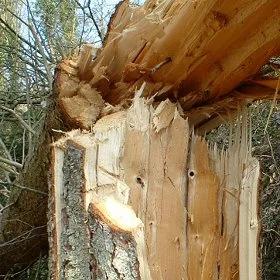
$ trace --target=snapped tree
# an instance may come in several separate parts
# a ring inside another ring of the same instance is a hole
[[[58,65],[54,79],[54,90],[49,113],[32,159],[26,163],[19,182],[44,193],[49,180],[49,222],[50,272],[53,279],[258,279],[258,240],[259,236],[258,197],[259,164],[251,155],[247,115],[242,108],[255,99],[277,99],[279,84],[278,79],[265,77],[261,67],[280,52],[280,8],[276,1],[158,1],[147,0],[143,7],[133,7],[126,0],[119,4],[109,24],[107,35],[100,50],[86,44],[79,54],[64,60]],[[39,224],[47,202],[45,196],[27,192],[11,196],[11,206],[4,211],[1,227],[3,243],[0,249],[3,260],[2,273],[8,270],[13,262],[29,263],[46,244],[46,240],[38,235],[46,231],[33,232],[15,222],[17,216],[32,225]],[[228,149],[219,151],[216,146],[209,146],[202,136],[223,122],[233,120],[237,115],[238,121]],[[46,174],[50,167],[52,173],[48,181]]]

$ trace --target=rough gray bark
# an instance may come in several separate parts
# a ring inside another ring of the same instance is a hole
[[[62,213],[63,225],[62,231],[61,246],[65,248],[62,252],[61,259],[62,257],[61,279],[90,279],[88,245],[88,238],[86,230],[86,214],[84,210],[83,203],[82,194],[84,182],[83,165],[82,167],[83,159],[83,151],[69,144],[65,154],[65,159],[63,167],[63,172],[64,188],[63,199],[65,203]]]
[[[140,279],[139,265],[136,248],[136,243],[132,234],[119,229],[115,229],[106,224],[99,215],[93,212],[89,217],[89,225],[91,237],[91,247],[92,261],[91,265],[92,269],[92,279],[101,280],[116,280],[120,279],[129,280],[133,280]]]
[[[83,206],[83,199],[82,195],[84,183],[83,162],[83,150],[69,143],[65,152],[65,156],[62,169],[63,175],[61,219],[61,227],[60,244],[56,244],[56,240],[50,239],[50,243],[54,248],[60,246],[60,256],[53,254],[50,259],[53,273],[51,276],[52,279],[90,279],[89,252],[88,244],[89,242],[86,227],[86,213]],[[50,192],[55,194],[55,190]],[[57,213],[53,212],[54,216]]]

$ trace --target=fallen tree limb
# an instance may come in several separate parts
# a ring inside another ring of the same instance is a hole
[[[110,21],[108,34],[103,48],[99,51],[97,56],[90,53],[90,47],[84,48],[84,53],[81,57],[66,61],[61,66],[70,79],[75,80],[76,89],[86,84],[90,86],[91,90],[97,92],[101,101],[100,105],[94,106],[101,114],[105,102],[115,105],[122,105],[126,106],[134,95],[135,89],[140,87],[145,80],[146,83],[145,96],[158,102],[167,98],[179,102],[186,115],[190,116],[198,108],[204,107],[204,119],[201,114],[194,124],[207,122],[212,116],[223,115],[227,109],[236,111],[240,105],[259,99],[273,99],[274,95],[268,90],[275,86],[275,80],[261,80],[258,75],[255,82],[253,77],[270,58],[280,53],[279,17],[280,9],[275,1],[255,1],[248,3],[241,0],[233,3],[213,0],[209,1],[187,2],[179,1],[161,1],[159,5],[150,0],[142,7],[130,7],[126,0],[121,3]],[[85,104],[82,112],[73,113],[69,108],[75,108],[74,103],[81,106],[85,102],[78,104],[79,100],[84,100],[84,94],[76,91],[70,86],[72,93],[64,93],[68,97],[72,96],[72,103],[62,105],[65,111],[83,127],[89,127],[91,118],[87,117],[87,125],[80,123],[90,111]],[[264,90],[263,94],[256,88],[259,84]],[[244,81],[247,88],[244,95],[242,91]],[[215,111],[210,105],[218,102]],[[61,101],[65,100],[64,94],[61,90]],[[253,86],[247,96],[248,85]],[[65,83],[70,85],[69,78]],[[92,114],[95,118],[96,112]]]
[[[105,46],[95,63],[92,70],[93,74],[99,71],[99,67],[106,67],[107,77],[113,86],[109,92],[104,93],[104,98],[111,103],[116,104],[134,95],[132,87],[146,79],[151,85],[151,95],[169,84],[172,88],[167,93],[168,97],[178,97],[183,108],[187,110],[218,97],[229,93],[244,80],[253,75],[274,55],[280,54],[279,44],[280,38],[278,30],[280,25],[279,14],[279,5],[274,1],[259,1],[245,2],[240,0],[230,4],[225,1],[212,1],[187,2],[179,1],[162,1],[158,6],[149,3],[154,1],[147,1],[147,5],[138,9],[128,8],[126,0],[110,25],[109,34]],[[149,73],[149,70],[160,64],[170,57],[170,62],[163,65],[153,73]],[[138,74],[134,74],[135,80],[129,79],[130,83],[125,83],[127,73],[131,73],[138,70]],[[135,64],[134,68],[128,71],[130,63]],[[114,59],[110,61],[110,55],[114,51]]]
[[[19,169],[22,169],[22,164],[19,163],[8,159],[4,158],[0,156],[0,161],[4,163],[13,167],[15,167]]]

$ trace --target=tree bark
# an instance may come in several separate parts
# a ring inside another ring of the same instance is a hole
[[[103,220],[101,215],[96,214],[97,211],[93,208],[89,218],[89,226],[91,238],[90,248],[91,250],[91,267],[92,277],[88,279],[119,279],[136,280],[141,279],[137,250],[137,245],[133,236],[130,232],[126,232],[108,225],[108,222]]]
[[[50,258],[52,275],[50,279],[90,279],[89,259],[88,248],[89,238],[85,228],[86,214],[83,198],[85,180],[85,176],[83,172],[83,160],[84,154],[83,150],[71,143],[66,143],[66,150],[64,154],[58,152],[55,156],[55,163],[54,168],[59,170],[53,172],[57,173],[57,178],[53,176],[54,183],[50,190],[50,231],[54,231],[50,236]],[[63,160],[61,171],[59,164],[59,160]]]
[[[53,153],[53,161],[52,178],[50,186],[49,238],[50,242],[50,267],[51,279],[149,279],[148,272],[145,267],[145,248],[143,242],[143,224],[136,216],[133,210],[124,203],[127,199],[125,192],[125,184],[121,187],[109,184],[112,175],[102,178],[105,167],[110,167],[111,161],[107,162],[108,166],[104,166],[102,160],[96,152],[100,150],[94,136],[89,134],[84,135],[76,131],[66,138],[55,143]],[[116,149],[117,154],[111,153],[116,158],[119,151]],[[102,180],[108,183],[103,185]],[[107,144],[107,149],[111,146]]]

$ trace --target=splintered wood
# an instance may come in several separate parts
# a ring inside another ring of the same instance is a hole
[[[147,82],[145,97],[155,96],[156,101],[162,101],[167,98],[179,101],[191,125],[206,131],[233,117],[240,106],[257,99],[274,99],[277,79],[271,81],[258,70],[273,56],[278,57],[280,50],[280,6],[277,1],[267,0],[246,1],[242,0],[230,1],[211,0],[205,1],[197,1],[167,0],[161,1],[147,0],[144,6],[135,7],[126,1],[121,1],[110,21],[104,44],[99,50],[88,44],[84,45],[79,54],[59,64],[57,73],[58,99],[66,120],[77,127],[89,129],[101,114],[106,101],[113,106],[128,103],[134,96],[136,87],[140,87],[143,82]],[[207,126],[207,121],[212,124]]]
[[[161,104],[155,111],[151,106],[147,106],[143,99],[136,99],[127,116],[127,126],[125,146],[123,158],[124,177],[126,182],[130,187],[130,203],[134,209],[137,215],[144,222],[146,243],[148,255],[148,262],[151,273],[152,279],[186,279],[186,210],[185,206],[186,186],[186,168],[188,148],[188,142],[189,130],[187,122],[180,116],[174,104],[168,101]]]
[[[96,122],[102,111],[105,106],[105,103],[98,89],[98,85],[94,81],[100,82],[101,78],[97,77],[89,84],[88,79],[93,77],[92,72],[87,70],[93,66],[93,60],[96,50],[90,45],[84,45],[81,53],[76,62],[69,60],[64,60],[59,66],[56,72],[56,90],[58,102],[65,121],[75,127],[87,129],[90,129],[92,125]]]
[[[243,113],[242,126],[240,121],[235,130],[235,136],[231,140],[229,148],[224,151],[218,151],[216,146],[209,146],[203,138],[196,136],[192,136],[189,171],[188,197],[187,209],[188,213],[187,236],[187,279],[193,280],[198,279],[234,279],[239,280],[258,279],[258,235],[259,231],[258,218],[258,189],[259,167],[258,161],[251,157],[251,152],[249,142],[247,138],[247,122],[246,117]]]
[[[214,118],[218,124],[224,121],[225,117],[237,110],[240,105],[252,100],[273,98],[274,92],[266,82],[262,83],[264,91],[256,89],[253,77],[271,56],[278,55],[280,51],[279,18],[280,8],[277,1],[220,1],[216,0],[198,1],[167,0],[163,1],[147,0],[144,6],[136,7],[130,6],[128,1],[123,1],[118,7],[110,22],[108,34],[103,48],[94,63],[92,72],[98,73],[100,67],[106,67],[106,76],[114,85],[104,96],[110,103],[117,104],[128,98],[133,97],[135,84],[139,86],[145,80],[148,84],[149,89],[146,93],[146,97],[155,94],[160,101],[167,97],[178,99],[187,115],[196,122],[197,127]],[[244,92],[248,86],[252,88],[250,92]]]
[[[205,139],[190,133],[188,121],[181,117],[175,104],[166,99],[155,108],[142,97],[144,85],[136,92],[132,106],[127,110],[114,113],[101,118],[93,127],[91,132],[72,131],[54,144],[53,155],[52,183],[50,189],[50,257],[52,279],[108,279],[103,275],[112,275],[112,279],[151,279],[156,280],[183,279],[187,280],[238,279],[257,279],[257,261],[258,233],[257,196],[259,167],[257,161],[251,157],[245,126],[238,123],[234,140],[226,151],[221,151],[208,145]],[[243,123],[247,123],[244,116]]]

